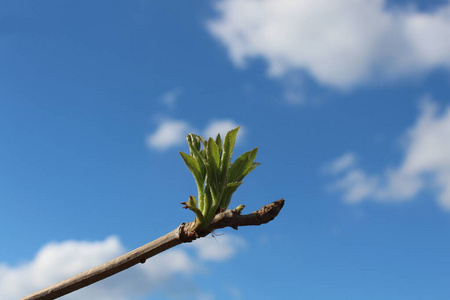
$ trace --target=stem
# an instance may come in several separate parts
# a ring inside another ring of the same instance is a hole
[[[139,263],[143,263],[149,258],[182,243],[190,242],[200,237],[204,237],[216,229],[227,227],[238,228],[238,226],[259,225],[270,222],[278,215],[284,204],[284,199],[280,199],[252,213],[242,216],[238,210],[227,210],[216,215],[207,229],[200,232],[193,232],[189,230],[193,224],[192,222],[187,224],[183,223],[177,228],[165,235],[147,244],[108,262],[88,270],[84,272],[20,299],[18,300],[52,300],[77,290],[111,276],[128,268]]]
[[[66,280],[60,282],[30,295],[20,299],[21,300],[51,300],[62,296],[87,286],[113,275],[141,262],[145,262],[145,260],[153,256],[182,243],[179,232],[180,228],[176,228],[175,230],[149,243],[110,261],[81,273]]]

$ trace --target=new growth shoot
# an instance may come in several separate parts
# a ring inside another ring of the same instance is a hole
[[[196,216],[194,224],[190,230],[194,231],[206,229],[216,214],[227,209],[230,203],[232,195],[242,183],[243,178],[249,174],[259,163],[254,162],[257,152],[257,148],[244,153],[231,163],[232,154],[239,128],[239,126],[227,133],[224,139],[218,134],[215,140],[211,137],[207,140],[198,135],[192,134],[187,134],[187,142],[190,150],[190,154],[179,152],[194,178],[197,186],[198,194],[197,198],[190,196],[188,202],[183,202],[184,208],[189,209],[194,212]],[[236,211],[240,212],[245,206],[241,205],[237,207]]]

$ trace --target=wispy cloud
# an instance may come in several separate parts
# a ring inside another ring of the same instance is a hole
[[[67,241],[60,243],[50,243],[44,246],[36,255],[33,261],[13,267],[4,265],[0,265],[0,299],[17,299],[30,293],[45,287],[67,277],[72,276],[86,269],[94,266],[121,254],[124,250],[117,237],[110,237],[103,241],[99,242]],[[97,291],[93,292],[98,295]]]
[[[335,175],[355,166],[356,164],[356,156],[354,153],[348,152],[325,166],[324,171],[333,175]]]
[[[156,290],[165,291],[173,296],[174,291],[170,288],[176,276],[179,286],[184,284],[179,282],[184,280],[186,285],[193,285],[187,275],[191,276],[200,270],[196,265],[200,262],[211,260],[224,261],[231,258],[245,243],[244,239],[234,236],[218,236],[217,240],[206,238],[200,240],[188,247],[194,247],[198,255],[194,256],[189,254],[185,247],[176,248],[165,252],[150,259],[144,264],[135,266],[125,272],[120,273],[102,281],[65,296],[67,300],[91,299],[110,300],[108,299],[123,300],[134,299],[152,294]],[[15,266],[10,266],[0,263],[0,298],[4,300],[14,300],[41,289],[121,255],[126,251],[118,237],[113,236],[101,241],[76,241],[72,240],[57,243],[53,242],[42,247],[32,261]],[[195,293],[190,296],[200,299],[213,299],[212,295],[203,292],[199,288],[183,291],[189,293]]]
[[[238,236],[230,235],[222,235],[220,239],[209,237],[197,240],[190,245],[195,248],[200,259],[207,261],[223,261],[228,259],[232,257],[238,251],[246,247],[246,243],[244,239]]]
[[[222,137],[224,137],[225,136],[227,132],[239,126],[236,122],[230,119],[226,119],[222,120],[215,120],[211,121],[203,131],[203,136],[206,137],[211,137],[215,138],[219,132]],[[241,127],[239,131],[238,139],[242,139],[245,134],[245,129]]]
[[[215,120],[211,121],[203,130],[196,130],[191,124],[186,121],[180,120],[167,120],[167,119],[160,122],[155,132],[149,135],[146,140],[148,146],[153,149],[163,151],[175,146],[179,146],[185,142],[186,135],[190,132],[199,134],[206,138],[207,137],[216,137],[219,132],[222,137],[230,130],[240,125],[231,119]],[[245,130],[241,125],[238,141],[242,139],[245,134]]]
[[[248,59],[263,58],[269,65],[268,74],[273,77],[282,78],[294,71],[305,72],[320,83],[338,88],[345,89],[376,80],[383,80],[420,74],[437,67],[450,68],[450,3],[443,4],[440,8],[426,12],[421,12],[410,6],[403,8],[387,8],[386,0],[314,0],[222,0],[215,5],[219,16],[208,22],[207,27],[212,34],[226,46],[230,57],[236,66],[243,67]]]
[[[363,170],[356,166],[352,166],[351,168],[347,169],[344,173],[331,187],[332,190],[338,190],[342,191],[343,195],[343,199],[348,203],[356,203],[361,201],[366,198],[368,198],[377,194],[379,180],[378,176],[372,176],[368,174]],[[344,157],[339,158],[335,163]]]
[[[158,150],[165,150],[171,147],[181,145],[185,139],[185,136],[190,132],[191,126],[187,122],[179,120],[163,120],[159,125],[155,132],[151,134],[147,137],[147,144],[150,148]]]
[[[283,83],[284,91],[283,96],[286,101],[291,104],[295,104],[300,105],[306,103],[306,86],[304,83],[304,78],[296,74],[290,74],[287,76],[285,76]]]
[[[328,165],[328,169],[340,171],[335,182],[331,188],[341,191],[345,200],[354,203],[369,199],[381,201],[406,201],[412,199],[425,189],[435,191],[438,203],[446,210],[450,211],[450,106],[441,112],[435,103],[428,99],[422,102],[420,115],[414,126],[407,131],[403,138],[405,142],[405,148],[402,162],[396,167],[387,167],[382,174],[369,174],[357,164],[354,154],[346,154]]]
[[[179,98],[183,92],[181,88],[177,87],[165,93],[161,96],[161,101],[168,107],[172,109],[175,108],[176,102]]]

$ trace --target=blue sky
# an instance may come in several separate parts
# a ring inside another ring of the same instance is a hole
[[[247,213],[282,197],[287,203],[275,222],[259,227],[221,230],[215,238],[210,237],[173,249],[127,271],[61,299],[197,299],[201,300],[242,299],[368,300],[381,299],[450,299],[450,249],[450,1],[338,0],[334,1],[270,0],[166,1],[0,1],[0,199],[2,206],[0,213],[0,299],[16,299],[147,243],[193,218],[193,214],[181,208],[180,203],[196,192],[194,181],[177,151],[188,151],[184,138],[189,131],[208,136],[241,125],[235,155],[259,146],[257,161],[262,163],[245,181],[232,200],[232,207],[245,203]]]

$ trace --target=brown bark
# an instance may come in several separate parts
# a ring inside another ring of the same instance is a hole
[[[200,237],[204,237],[215,230],[226,227],[231,227],[236,229],[240,226],[259,225],[270,222],[277,216],[284,204],[284,198],[263,207],[255,212],[245,215],[241,215],[239,211],[229,209],[216,215],[206,231],[198,232],[189,232],[192,223],[183,223],[178,227],[169,233],[149,243],[110,261],[86,271],[20,299],[18,300],[50,300],[55,299],[113,275],[139,263],[143,263],[149,258],[182,243],[190,242]]]

